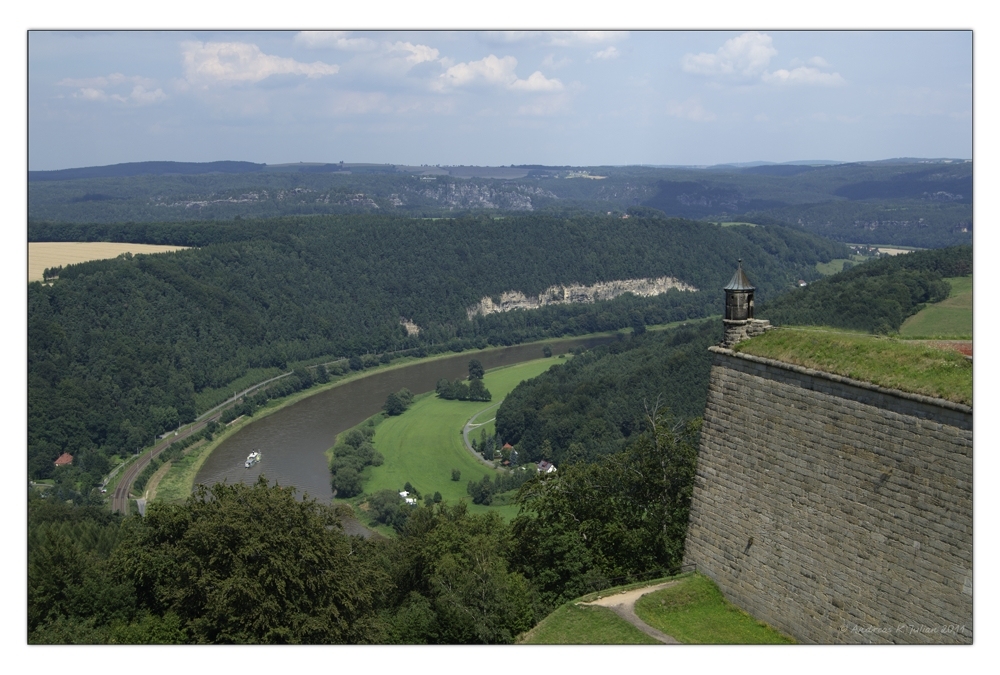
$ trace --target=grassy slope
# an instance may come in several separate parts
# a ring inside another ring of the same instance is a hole
[[[422,495],[439,491],[445,500],[452,503],[469,498],[466,489],[468,481],[497,473],[475,459],[465,447],[460,433],[466,421],[484,408],[495,405],[523,380],[535,377],[560,361],[551,358],[533,361],[488,371],[483,381],[494,397],[490,403],[476,402],[446,401],[432,395],[418,400],[402,415],[386,419],[378,427],[374,443],[386,460],[381,467],[372,467],[364,486],[365,492],[370,494],[382,489],[400,490],[409,481]],[[470,512],[497,510],[506,518],[512,518],[517,512],[517,506],[488,507],[472,505],[470,500]],[[461,470],[461,481],[451,481],[451,469]]]
[[[856,333],[810,328],[781,328],[736,345],[735,350],[840,375],[890,388],[947,399],[972,406],[972,362],[956,352],[939,349],[926,345]]]
[[[660,644],[659,642],[620,618],[608,608],[597,606],[587,606],[568,603],[557,609],[523,637],[520,644]]]
[[[711,580],[698,574],[686,574],[677,577],[679,584],[641,597],[636,604],[636,612],[643,621],[684,643],[695,644],[788,644],[794,641],[727,602]],[[576,599],[555,610],[518,641],[523,644],[660,644],[605,608],[577,604],[626,590],[658,584],[669,579],[665,578],[608,589]]]
[[[786,644],[795,643],[793,639],[782,634],[728,602],[711,580],[697,573],[682,579],[677,585],[641,597],[636,604],[636,613],[644,622],[686,644]]]
[[[900,336],[908,338],[958,338],[971,339],[973,326],[973,276],[946,278],[951,285],[951,292],[948,298],[943,301],[930,305],[906,320],[900,328]]]

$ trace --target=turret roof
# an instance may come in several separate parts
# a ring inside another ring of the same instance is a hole
[[[729,282],[723,289],[727,291],[746,291],[755,290],[755,287],[752,285],[742,269],[742,261],[740,258],[738,268]]]

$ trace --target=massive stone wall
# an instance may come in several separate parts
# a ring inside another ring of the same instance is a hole
[[[703,427],[685,559],[714,580],[727,598],[756,617],[807,643],[972,643],[972,410],[966,406],[888,389],[716,347],[715,355]]]

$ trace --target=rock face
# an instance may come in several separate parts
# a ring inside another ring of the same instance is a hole
[[[684,560],[714,580],[727,598],[756,617],[807,643],[970,644],[973,636],[972,589],[972,409],[966,406],[889,389],[713,346],[714,353]]]
[[[534,211],[533,198],[541,197],[553,199],[557,198],[555,194],[542,188],[518,184],[500,187],[484,184],[460,182],[451,182],[443,185],[422,190],[419,194],[424,198],[447,206],[452,209],[463,208],[503,209],[517,211]]]
[[[467,315],[470,320],[477,315],[486,315],[518,309],[534,309],[553,304],[586,303],[613,299],[625,293],[630,293],[642,297],[658,295],[673,289],[685,291],[697,291],[698,289],[672,277],[662,277],[655,279],[637,279],[602,282],[589,286],[576,284],[551,286],[538,296],[529,297],[518,291],[508,291],[502,294],[498,303],[489,297],[485,297],[477,304],[467,308]]]

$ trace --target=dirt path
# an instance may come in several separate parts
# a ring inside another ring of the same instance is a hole
[[[644,595],[677,584],[676,580],[621,592],[594,601],[580,604],[587,605],[596,605],[606,607],[610,609],[644,633],[666,644],[681,644],[676,639],[650,626],[640,619],[634,610],[635,602]]]
[[[465,446],[472,456],[485,465],[494,469],[493,463],[483,457],[472,448],[469,438],[469,434],[472,429],[477,428],[494,420],[489,420],[482,423],[473,423],[474,420],[487,411],[497,407],[503,402],[501,401],[479,411],[468,420],[463,429],[462,433]]]

